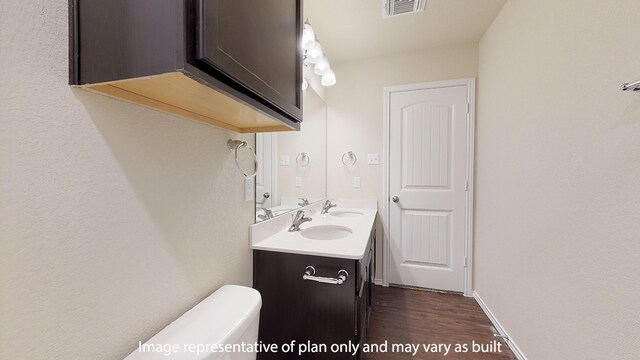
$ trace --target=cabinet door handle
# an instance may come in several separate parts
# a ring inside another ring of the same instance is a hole
[[[349,275],[347,271],[343,269],[339,270],[336,278],[332,278],[315,276],[316,269],[312,266],[307,266],[303,276],[303,280],[315,281],[317,282],[336,285],[340,285],[344,283],[347,279]]]

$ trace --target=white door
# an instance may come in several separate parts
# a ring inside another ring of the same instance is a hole
[[[427,88],[416,90],[391,92],[389,98],[389,212],[390,260],[389,283],[459,292],[464,291],[465,276],[466,214],[466,199],[468,152],[468,134],[469,90],[467,85],[458,86]]]
[[[261,133],[256,135],[256,155],[258,159],[259,166],[256,176],[256,208],[271,208],[274,206],[275,192],[274,186],[276,173],[275,160],[276,133]]]

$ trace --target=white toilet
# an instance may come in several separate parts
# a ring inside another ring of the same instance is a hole
[[[257,342],[260,310],[262,304],[260,294],[257,290],[242,286],[226,285],[215,292],[154,336],[128,356],[124,360],[149,360],[153,359],[190,360],[255,360],[257,354],[249,352],[222,352],[214,350],[212,345],[229,344],[253,344]],[[199,352],[196,346],[200,346]]]

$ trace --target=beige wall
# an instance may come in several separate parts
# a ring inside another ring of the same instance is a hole
[[[247,226],[253,222],[253,202],[243,202],[243,182],[225,145],[228,136],[253,140],[253,135],[242,136],[68,87],[67,1],[1,1],[0,6],[0,216],[0,359],[121,359],[136,348],[138,340],[144,341],[223,284],[251,285],[251,253],[248,246]]]
[[[529,359],[636,359],[640,351],[640,216],[640,94],[624,93],[618,89],[622,83],[640,79],[640,37],[637,30],[640,4],[637,0],[604,1],[566,0],[521,1],[509,0],[480,43],[479,112],[477,123],[475,288]]]
[[[382,209],[383,177],[383,100],[383,88],[389,86],[472,77],[478,76],[478,44],[463,45],[434,49],[428,51],[398,56],[335,64],[334,68],[337,78],[337,84],[326,89],[328,110],[327,147],[327,196],[332,198],[377,199],[379,209]],[[358,158],[357,166],[346,168],[341,161],[342,154],[350,150],[355,152]],[[377,262],[382,265],[382,230],[378,221],[378,243]],[[367,165],[367,156],[371,153],[379,153],[380,165]],[[361,189],[352,188],[352,179],[356,176],[361,177]],[[382,275],[382,266],[378,265],[376,278],[380,279]]]
[[[326,104],[313,88],[309,87],[304,92],[304,107],[303,116],[304,120],[300,132],[282,132],[277,134],[277,155],[276,162],[278,195],[280,199],[286,198],[293,199],[297,205],[297,198],[302,197],[310,199],[321,199],[326,197],[326,141],[327,117]],[[305,151],[309,156],[309,165],[301,167],[296,165],[296,156]],[[288,155],[291,163],[287,166],[280,166],[279,161],[281,155]],[[295,177],[302,178],[302,187],[295,187]]]

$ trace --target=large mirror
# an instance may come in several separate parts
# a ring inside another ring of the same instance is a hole
[[[272,217],[284,214],[306,205],[326,198],[326,141],[327,111],[325,102],[310,85],[303,93],[304,98],[303,123],[300,131],[296,132],[261,133],[256,135],[256,152],[260,166],[256,178],[256,222],[260,222]]]

